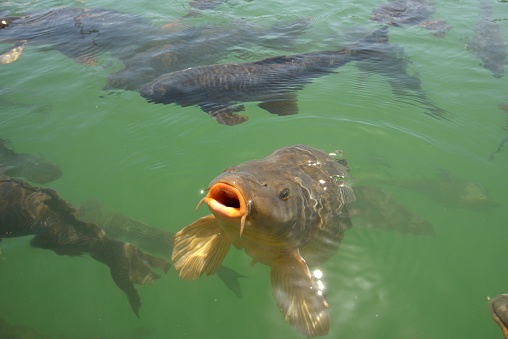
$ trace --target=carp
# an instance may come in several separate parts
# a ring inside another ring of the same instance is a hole
[[[430,20],[429,18],[435,13],[435,8],[430,0],[392,0],[373,10],[371,18],[372,21],[381,23],[388,26],[398,27],[411,26],[417,25],[422,28],[433,31],[436,37],[443,37],[450,28],[450,27],[445,21],[436,19]]]
[[[278,149],[263,159],[250,161],[228,168],[210,183],[208,193],[198,205],[207,204],[212,214],[199,219],[176,234],[173,243],[172,261],[180,277],[186,280],[197,279],[204,273],[210,275],[215,273],[232,245],[245,251],[252,259],[252,264],[258,262],[271,267],[272,296],[286,321],[307,337],[326,335],[329,330],[328,304],[325,298],[321,281],[314,279],[309,268],[323,263],[336,254],[345,231],[351,227],[348,205],[356,199],[349,182],[347,162],[335,158],[321,151],[305,145],[297,145]]]
[[[62,171],[58,166],[51,163],[41,156],[30,154],[18,154],[9,147],[9,141],[0,138],[0,175],[4,174],[4,175],[12,177],[20,177],[25,178],[35,183],[41,184],[56,180],[62,175]]]
[[[126,295],[135,314],[138,315],[141,304],[140,298],[133,284],[149,284],[160,277],[154,272],[149,267],[154,267],[166,272],[170,269],[170,265],[167,261],[145,254],[133,245],[109,238],[106,234],[98,225],[81,221],[76,218],[76,210],[65,201],[52,189],[33,187],[21,180],[5,177],[0,177],[0,239],[33,235],[31,242],[31,247],[53,250],[57,255],[81,256],[88,253],[94,259],[107,265],[115,283]]]
[[[233,106],[238,103],[251,101],[260,101],[259,106],[271,113],[279,115],[290,115],[298,112],[296,91],[300,90],[313,79],[332,73],[335,69],[352,61],[367,58],[376,51],[375,45],[381,43],[387,43],[386,28],[381,28],[368,36],[338,51],[322,51],[293,55],[277,56],[254,62],[217,64],[194,67],[161,75],[157,78],[141,87],[140,94],[150,102],[168,104],[174,103],[183,107],[196,105],[213,117],[221,124],[234,125],[245,122],[247,117],[234,113],[244,109],[244,105]]]
[[[466,49],[472,53],[481,60],[481,64],[485,69],[489,70],[494,77],[501,78],[504,74],[504,67],[506,63],[508,53],[506,45],[503,39],[500,27],[493,18],[493,12],[490,3],[486,0],[479,0],[480,7],[479,14],[479,19],[476,25],[475,35],[466,39]]]
[[[19,58],[25,45],[32,45],[47,46],[58,51],[82,64],[93,65],[97,63],[98,53],[108,52],[120,58],[125,58],[147,48],[159,39],[164,39],[164,34],[160,29],[139,16],[105,9],[60,8],[35,12],[22,16],[0,17],[0,43],[10,43],[18,46],[3,53],[0,59],[0,63],[13,62]]]
[[[132,244],[146,253],[160,257],[171,257],[174,233],[150,225],[113,211],[97,200],[88,200],[81,203],[77,213],[78,219],[99,225],[106,233],[111,238]],[[217,271],[217,275],[224,283],[238,298],[242,298],[242,291],[239,282],[240,278],[246,277],[225,266],[221,266]]]

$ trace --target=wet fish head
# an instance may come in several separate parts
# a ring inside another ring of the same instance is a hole
[[[210,183],[208,194],[203,200],[209,207],[222,227],[228,233],[260,243],[277,246],[302,246],[309,242],[319,229],[323,229],[335,224],[343,217],[342,210],[354,197],[352,190],[344,180],[347,175],[347,167],[322,152],[303,145],[299,145],[279,149],[262,160],[253,160],[227,169]]]
[[[0,13],[0,43],[16,43],[22,40],[27,38],[23,36],[20,36],[20,32],[19,27],[15,22],[21,17],[9,16],[3,15],[6,13]]]
[[[297,207],[300,199],[297,194],[298,190],[294,182],[283,177],[277,177],[275,172],[266,168],[259,170],[262,165],[261,161],[251,161],[244,164],[251,168],[243,166],[231,167],[211,182],[209,191],[204,200],[223,228],[235,233],[240,237],[268,237],[282,241],[292,241],[300,236],[292,231],[292,227],[300,216],[300,212]]]
[[[182,106],[190,106],[203,101],[206,101],[206,91],[202,89],[196,81],[200,80],[187,76],[187,71],[191,69],[185,69],[187,70],[178,71],[161,75],[153,81],[146,84],[141,88],[140,93],[144,98],[151,102],[166,104],[176,103]]]

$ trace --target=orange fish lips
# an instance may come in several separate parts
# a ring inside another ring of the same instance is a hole
[[[242,234],[244,229],[246,217],[248,213],[247,203],[243,195],[239,189],[229,184],[220,182],[213,185],[210,189],[206,197],[202,199],[198,205],[198,208],[203,201],[207,204],[214,215],[219,218],[227,220],[236,219],[240,219],[240,237]]]

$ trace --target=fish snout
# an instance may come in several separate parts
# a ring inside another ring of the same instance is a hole
[[[248,213],[248,204],[242,192],[236,187],[228,183],[218,182],[211,187],[207,195],[203,200],[209,207],[212,212],[217,218],[224,219],[240,219],[240,235],[242,234],[246,217]]]

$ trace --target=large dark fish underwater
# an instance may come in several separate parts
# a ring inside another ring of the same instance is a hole
[[[196,66],[214,64],[225,58],[235,50],[242,47],[261,46],[269,49],[286,50],[293,50],[298,41],[298,37],[310,27],[310,21],[307,17],[288,22],[283,21],[268,28],[242,21],[237,21],[228,24],[196,26],[187,28],[182,23],[177,27],[178,29],[166,35],[166,41],[160,43],[123,61],[125,68],[108,76],[105,90],[117,89],[138,90],[145,84],[155,79],[160,75]]]
[[[478,0],[479,6],[479,18],[475,28],[474,35],[467,38],[466,41],[466,48],[481,60],[481,64],[485,69],[489,70],[494,77],[501,78],[504,74],[504,68],[507,62],[508,51],[507,46],[503,39],[499,25],[493,18],[493,10],[488,0]]]
[[[371,18],[372,21],[381,23],[388,26],[401,27],[417,25],[425,29],[431,30],[436,37],[443,37],[450,28],[444,20],[428,19],[436,12],[431,0],[391,0],[373,10]]]
[[[501,329],[505,339],[508,339],[508,294],[500,294],[489,301],[488,305],[489,311],[494,321],[498,324]]]
[[[194,67],[162,75],[141,88],[140,94],[150,102],[166,104],[174,103],[183,107],[197,105],[221,124],[234,125],[245,122],[249,118],[236,113],[245,109],[238,103],[260,101],[259,106],[271,113],[279,115],[289,115],[298,113],[297,98],[296,91],[300,90],[313,79],[332,73],[335,69],[352,61],[363,61],[378,64],[385,59],[387,41],[386,28],[382,28],[338,51],[324,51],[285,56],[278,56],[254,62],[218,64]],[[427,105],[426,113],[436,118],[443,118],[447,112],[429,102],[420,87],[419,79],[406,78],[405,64],[398,64],[396,69],[387,63],[383,63],[378,69],[386,67],[390,70],[383,72],[379,71],[390,83],[395,93],[402,96],[409,95],[410,99]],[[391,60],[399,61],[395,57]]]
[[[115,212],[97,200],[87,200],[80,204],[77,214],[78,219],[99,225],[106,233],[111,238],[132,244],[144,252],[159,257],[171,257],[172,251],[174,233],[159,228],[142,222],[125,215]],[[239,281],[239,278],[246,278],[233,270],[224,266],[220,266],[216,274],[224,283],[238,298],[242,298],[242,293]]]
[[[397,232],[402,235],[429,236],[434,237],[436,234],[432,225],[428,220],[421,216],[414,213],[399,202],[390,194],[378,187],[374,186],[359,186],[355,185],[354,190],[356,200],[348,206],[352,220],[355,227],[374,228]]]
[[[112,277],[115,283],[126,295],[135,314],[138,315],[141,304],[140,297],[133,284],[149,284],[160,277],[149,268],[157,268],[165,272],[169,271],[170,265],[167,261],[146,254],[132,245],[110,238],[97,224],[87,223],[77,219],[76,210],[65,201],[52,189],[33,187],[21,180],[5,177],[0,177],[0,239],[25,236],[33,236],[30,243],[32,247],[53,250],[57,255],[82,256],[87,253],[94,259],[108,266]]]
[[[169,104],[174,103],[184,107],[196,105],[211,116],[215,118],[217,122],[228,125],[233,125],[245,122],[247,117],[234,113],[243,110],[243,106],[233,106],[243,102],[261,101],[259,106],[273,114],[282,115],[296,114],[298,112],[296,91],[301,89],[314,78],[329,74],[337,68],[346,64],[351,61],[367,57],[372,53],[374,43],[386,43],[386,29],[380,29],[363,39],[339,51],[324,51],[286,56],[278,56],[254,62],[218,64],[193,67],[183,70],[161,75],[153,81],[143,86],[140,91],[141,95],[150,102]]]
[[[343,160],[338,160],[323,152],[305,145],[297,145],[278,149],[263,159],[250,161],[228,168],[210,183],[207,196],[200,201],[207,204],[213,214],[199,219],[175,234],[172,261],[181,278],[186,280],[197,279],[204,273],[208,275],[215,273],[232,245],[245,251],[252,259],[252,263],[260,262],[271,267],[272,294],[286,321],[307,337],[326,335],[329,330],[328,304],[319,286],[312,277],[309,267],[323,263],[335,254],[345,231],[352,226],[347,206],[356,198],[348,182],[348,168]]]
[[[161,39],[165,39],[164,30],[151,24],[138,15],[127,14],[107,9],[60,8],[40,11],[21,16],[6,16],[0,17],[0,43],[9,43],[15,45],[0,54],[0,63],[10,63],[16,61],[21,55],[26,46],[34,45],[54,49],[82,64],[94,66],[97,62],[97,58],[100,53],[108,52],[119,58],[128,58],[139,52],[147,49]]]
[[[48,183],[57,179],[62,175],[62,171],[58,166],[51,163],[42,156],[30,154],[21,154],[17,153],[12,149],[8,140],[4,139],[0,139],[0,176],[4,175],[12,177],[19,177],[24,178],[32,182],[40,184]]]

